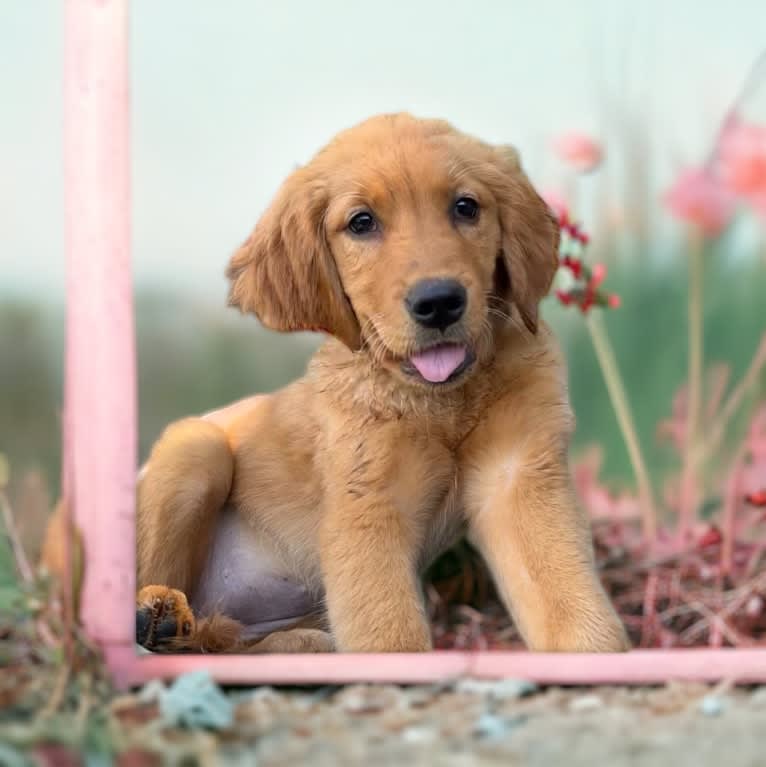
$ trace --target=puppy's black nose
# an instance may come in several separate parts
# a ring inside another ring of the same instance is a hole
[[[467,301],[467,294],[465,289],[457,280],[447,279],[431,279],[421,281],[412,287],[405,299],[405,303],[410,314],[419,324],[425,327],[443,330],[456,322],[463,316]]]

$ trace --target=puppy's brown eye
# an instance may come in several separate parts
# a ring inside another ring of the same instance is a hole
[[[476,200],[469,197],[461,197],[454,203],[454,213],[457,218],[472,220],[477,217],[479,210],[479,206]]]
[[[348,223],[347,227],[353,234],[360,235],[366,234],[375,231],[377,228],[377,222],[373,215],[367,211],[361,211],[353,216]]]

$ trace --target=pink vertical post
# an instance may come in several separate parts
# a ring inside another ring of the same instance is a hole
[[[134,486],[136,467],[136,384],[130,248],[130,201],[127,0],[67,0],[65,7],[64,132],[67,291],[65,385],[65,492],[85,545],[86,563],[80,613],[88,635],[106,649],[132,642],[134,592]]]

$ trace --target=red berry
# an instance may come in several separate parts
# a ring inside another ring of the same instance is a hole
[[[744,500],[749,504],[758,507],[766,507],[766,488],[746,495]]]
[[[701,536],[698,542],[699,548],[705,548],[720,544],[722,540],[722,535],[719,529],[712,524],[709,529]]]
[[[569,269],[575,278],[575,279],[579,279],[582,273],[582,262],[578,259],[568,255],[563,258],[562,263],[563,266]]]

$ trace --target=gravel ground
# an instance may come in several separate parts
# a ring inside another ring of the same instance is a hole
[[[138,694],[119,698],[112,705],[130,761],[119,762],[136,766],[147,764],[253,765],[260,767],[346,765],[462,766],[467,765],[649,765],[671,764],[675,767],[725,764],[729,767],[766,766],[766,688],[744,689],[675,683],[661,688],[538,689],[527,683],[515,681],[487,682],[464,679],[448,685],[403,687],[360,685],[299,691],[266,687],[223,694],[206,679],[198,676],[165,688],[155,683]],[[182,726],[207,720],[208,730],[186,729]],[[161,760],[151,759],[146,751],[161,748]]]

